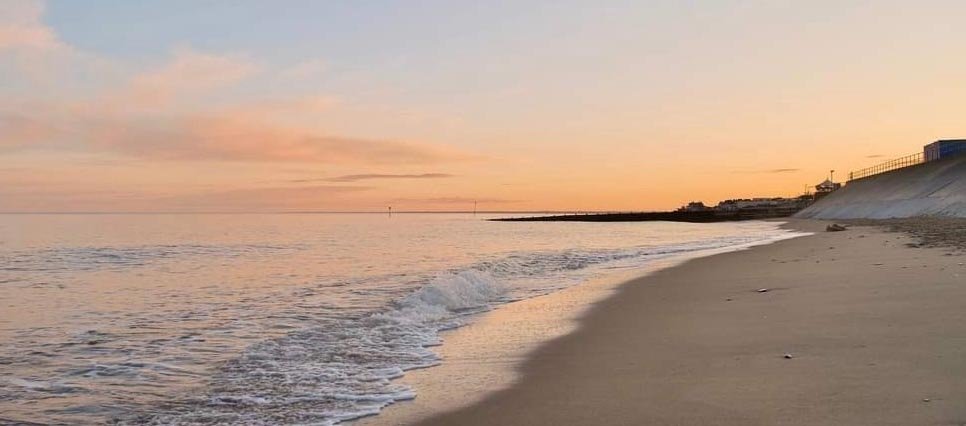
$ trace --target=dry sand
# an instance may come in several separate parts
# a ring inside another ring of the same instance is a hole
[[[855,225],[878,226],[893,232],[903,232],[913,235],[917,241],[910,243],[910,246],[947,247],[956,248],[960,250],[966,250],[966,218],[916,217],[912,218],[877,220],[850,220],[846,222]]]
[[[966,254],[949,247],[909,247],[918,243],[910,235],[869,227],[852,227],[849,231],[818,234],[748,250],[698,259],[624,284],[617,294],[600,302],[585,315],[576,331],[540,347],[521,366],[520,381],[474,405],[424,421],[428,425],[966,425]],[[791,226],[814,231],[824,230],[825,222],[799,221]]]

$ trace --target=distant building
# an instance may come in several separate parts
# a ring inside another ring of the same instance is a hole
[[[815,186],[816,193],[821,193],[826,194],[832,192],[841,188],[842,184],[840,183],[835,183],[828,179],[822,182]]]
[[[716,206],[710,207],[699,201],[694,201],[677,209],[674,213],[687,215],[694,217],[733,218],[742,218],[746,219],[759,218],[782,217],[789,216],[806,207],[812,202],[812,195],[804,195],[794,198],[775,197],[770,198],[732,199],[719,202]]]
[[[715,210],[724,212],[754,209],[793,208],[800,202],[797,198],[785,198],[778,197],[774,198],[731,199],[720,202],[715,208]]]
[[[954,140],[939,140],[923,147],[924,161],[932,161],[937,160],[961,153],[966,153],[966,139],[956,139]]]
[[[813,196],[813,201],[816,201],[841,188],[843,184],[833,182],[829,179],[827,179],[815,186],[815,192]]]
[[[697,201],[695,202],[691,202],[684,206],[679,209],[679,211],[686,212],[700,212],[712,210],[709,206],[706,206],[703,202]]]

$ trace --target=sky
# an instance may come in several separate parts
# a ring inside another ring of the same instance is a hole
[[[481,210],[653,210],[673,208],[696,199],[711,204],[730,198],[797,195],[834,173],[837,181],[853,170],[917,151],[935,139],[966,137],[966,25],[966,3],[959,1],[404,1],[87,0],[1,0],[0,5],[0,212],[303,211],[471,210],[475,201]]]

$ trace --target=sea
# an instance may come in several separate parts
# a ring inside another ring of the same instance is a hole
[[[557,292],[609,274],[623,273],[681,256],[691,257],[763,244],[796,236],[773,222],[756,221],[708,224],[668,223],[496,222],[485,220],[503,215],[462,213],[442,214],[291,213],[283,214],[0,214],[0,424],[330,425],[380,413],[392,404],[418,397],[420,390],[398,380],[410,370],[428,368],[447,362],[436,354],[448,330],[459,328],[504,305]]]

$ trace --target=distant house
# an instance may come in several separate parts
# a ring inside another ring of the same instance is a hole
[[[827,179],[815,186],[815,192],[813,197],[813,201],[817,201],[827,195],[841,188],[843,184],[833,182],[829,179]]]
[[[812,195],[805,195],[794,198],[775,197],[770,198],[731,199],[719,202],[715,207],[708,206],[699,201],[694,201],[677,209],[675,213],[687,215],[691,217],[706,217],[727,218],[742,218],[746,219],[790,216],[796,212],[808,206],[812,199]]]
[[[700,212],[712,210],[710,207],[706,206],[703,202],[699,201],[694,201],[696,202],[691,202],[684,206],[679,209],[679,211],[686,212]]]
[[[842,184],[840,183],[835,183],[828,179],[822,182],[815,186],[816,192],[819,193],[826,194],[832,192],[841,188]]]
[[[792,199],[777,197],[774,198],[731,199],[720,202],[715,208],[718,211],[725,211],[723,212],[751,209],[786,208],[793,207],[798,203],[797,199]]]
[[[924,161],[932,161],[937,160],[961,153],[966,154],[966,139],[956,139],[954,140],[939,140],[923,147]]]

